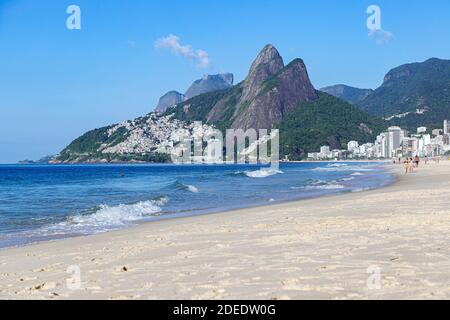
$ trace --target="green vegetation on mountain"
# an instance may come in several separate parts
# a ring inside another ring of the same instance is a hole
[[[201,121],[204,123],[213,124],[218,128],[224,131],[225,130],[231,127],[231,126],[240,95],[242,94],[242,85],[238,84],[230,89],[217,91],[200,95],[179,104],[175,107],[168,110],[164,115],[173,115],[173,117],[179,120],[188,122]],[[216,104],[221,103],[220,113],[218,116],[219,120],[212,122],[208,119],[208,115]]]
[[[274,126],[280,130],[280,153],[283,158],[286,154],[292,160],[299,160],[305,158],[308,152],[317,152],[322,145],[328,145],[334,149],[345,149],[348,142],[354,140],[364,143],[374,141],[377,135],[387,128],[387,123],[378,117],[371,116],[352,105],[342,100],[322,92],[317,92],[318,96],[316,100],[299,104],[296,109],[287,114],[281,122]],[[206,123],[213,124],[225,133],[225,129],[230,129],[236,107],[236,102],[242,90],[240,86],[236,86],[229,90],[201,95],[187,101],[173,109],[168,111],[167,114],[172,114],[178,119],[185,121],[202,121]],[[226,101],[221,119],[226,119],[229,121],[209,122],[207,116],[213,106],[221,99]]]
[[[371,114],[386,117],[391,117],[396,115],[401,117],[395,117],[389,122],[393,125],[399,125],[413,131],[419,126],[430,126],[441,124],[443,120],[450,119],[450,60],[444,60],[433,58],[421,63],[415,63],[403,65],[392,70],[387,74],[382,85],[366,98],[358,104],[361,109]]]
[[[328,145],[333,149],[345,149],[348,142],[354,140],[364,143],[374,141],[377,135],[386,128],[385,122],[380,118],[369,115],[348,103],[342,100],[322,92],[318,92],[319,98],[315,101],[303,103],[285,117],[277,127],[280,131],[280,154],[283,156],[287,155],[292,160],[299,160],[307,156],[307,152],[317,152],[322,145]]]
[[[62,153],[57,157],[53,160],[60,162],[67,163],[123,163],[134,162],[157,163],[167,163],[171,162],[170,155],[159,153],[153,152],[136,154],[138,153],[129,154],[107,153],[95,152],[87,154],[82,154],[72,153],[66,152],[68,153]]]
[[[107,132],[110,127],[104,127],[92,130],[88,132],[76,139],[63,150],[60,154],[62,156],[65,154],[83,154],[92,153],[96,152],[101,145],[107,142],[109,138]]]
[[[207,115],[210,111],[213,106],[228,93],[228,90],[220,90],[222,91],[217,91],[200,95],[185,101],[170,109],[166,111],[165,115],[173,115],[177,119],[183,121],[198,121],[207,122]]]

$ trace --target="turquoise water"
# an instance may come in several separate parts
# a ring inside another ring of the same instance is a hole
[[[343,192],[356,192],[380,187],[391,183],[394,179],[380,163],[288,163],[280,165],[280,171],[268,171],[260,166],[243,165],[91,165],[56,166],[44,165],[0,165],[0,247],[16,246],[45,240],[98,233],[122,228],[142,222],[176,217],[211,213],[234,209],[308,198]]]

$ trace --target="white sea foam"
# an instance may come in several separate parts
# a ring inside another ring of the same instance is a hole
[[[335,163],[331,164],[328,164],[327,167],[345,167],[349,165],[346,164]]]
[[[301,190],[299,189],[306,190],[332,190],[341,189],[345,188],[345,185],[340,184],[339,181],[343,181],[343,179],[339,180],[326,181],[322,180],[317,180],[313,179],[308,182],[308,185],[299,187],[291,187],[291,189],[296,190]]]
[[[350,175],[355,176],[361,176],[364,174],[360,172],[355,172]]]
[[[312,169],[312,171],[372,171],[375,169],[365,167],[365,168],[358,166],[352,166],[346,165],[344,166],[334,166],[320,167]]]
[[[341,189],[345,188],[345,186],[340,184],[336,184],[332,183],[333,184],[329,184],[310,186],[306,186],[305,189],[314,190],[318,190],[316,189],[323,190],[330,190]]]
[[[283,172],[279,170],[269,169],[259,169],[261,170],[251,171],[246,171],[244,172],[246,176],[253,178],[263,178],[278,174],[283,174]]]
[[[193,193],[197,193],[199,192],[198,188],[192,185],[187,185],[186,188],[187,186],[187,190]]]
[[[188,191],[194,193],[198,193],[199,191],[199,190],[196,186],[192,185],[188,185],[177,181],[175,184],[175,188],[179,190]]]
[[[157,200],[142,201],[134,204],[121,204],[116,206],[100,205],[94,213],[83,215],[79,214],[70,218],[66,221],[51,226],[47,226],[44,230],[40,230],[45,234],[66,234],[67,232],[78,233],[87,233],[107,231],[120,228],[131,224],[134,222],[144,219],[145,217],[156,216],[162,211],[161,206],[165,205],[168,201],[168,197],[164,197]]]

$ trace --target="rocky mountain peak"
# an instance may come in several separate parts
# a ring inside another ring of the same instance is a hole
[[[186,92],[185,95],[188,100],[196,96],[206,93],[220,90],[224,90],[230,88],[233,84],[234,78],[233,74],[229,73],[225,73],[221,74],[211,75],[206,75],[192,84]]]
[[[251,66],[248,76],[245,81],[243,94],[242,99],[245,100],[250,100],[256,96],[263,82],[280,71],[284,67],[284,63],[282,58],[277,49],[273,45],[269,44],[263,48],[254,61]]]
[[[161,97],[155,111],[159,113],[164,113],[168,109],[184,101],[186,97],[182,94],[176,91],[170,91]]]
[[[266,66],[266,69],[272,74],[274,74],[284,67],[284,63],[282,58],[277,49],[273,45],[269,44],[263,48],[254,61],[251,66],[249,74],[255,73],[262,66]]]

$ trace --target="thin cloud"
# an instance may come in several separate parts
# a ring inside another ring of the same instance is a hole
[[[161,38],[156,40],[154,45],[156,49],[168,49],[173,53],[177,55],[182,56],[191,60],[195,61],[196,65],[201,68],[209,67],[211,61],[210,60],[209,55],[206,51],[199,49],[193,49],[191,45],[182,45],[178,36],[170,34],[166,37]]]
[[[386,31],[382,29],[377,29],[375,30],[370,30],[369,33],[369,38],[373,39],[378,45],[382,45],[390,43],[394,38],[394,34],[392,32]]]

